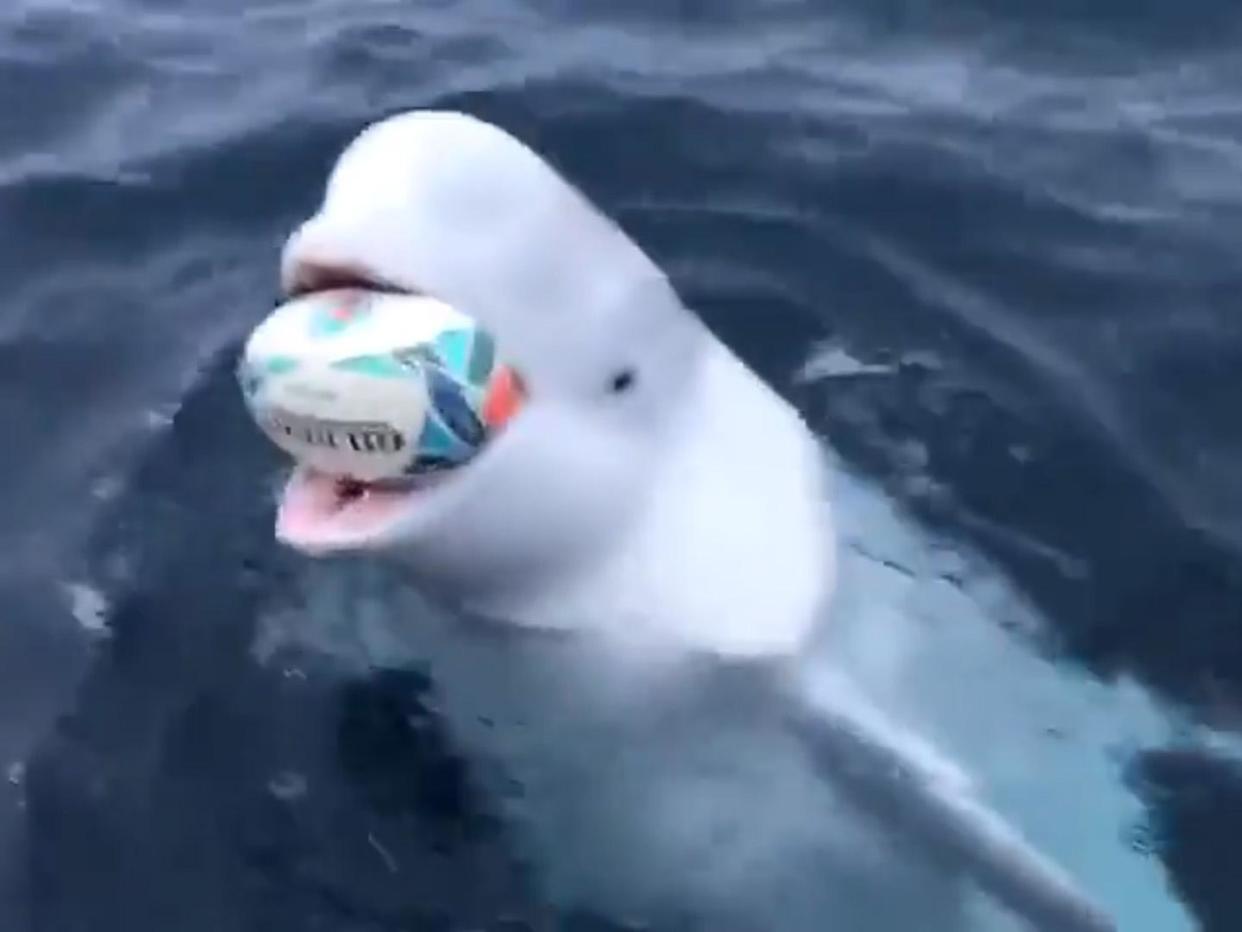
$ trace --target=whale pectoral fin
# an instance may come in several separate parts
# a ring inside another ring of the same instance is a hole
[[[929,756],[904,739],[905,730],[887,721],[882,713],[839,679],[827,689],[811,692],[802,686],[782,690],[792,703],[787,720],[827,779],[842,786],[883,817],[909,831],[929,849],[961,866],[961,871],[1013,913],[1032,923],[1036,929],[1060,932],[1117,932],[1116,923],[1084,893],[1068,874],[1021,836],[1017,829],[976,798],[969,783],[935,751]]]

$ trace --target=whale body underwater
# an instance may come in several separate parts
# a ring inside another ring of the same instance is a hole
[[[988,622],[988,597],[951,592],[942,579],[912,591],[909,575],[893,571],[932,549],[914,528],[846,471],[790,404],[748,369],[679,298],[668,278],[642,250],[531,148],[497,126],[461,112],[413,111],[372,123],[348,145],[332,169],[319,208],[288,237],[280,264],[286,295],[351,284],[430,295],[467,312],[493,333],[529,391],[523,411],[469,464],[434,487],[388,498],[365,522],[341,523],[345,502],[329,501],[313,534],[281,517],[314,480],[295,468],[279,498],[275,534],[308,557],[351,557],[304,563],[305,617],[285,622],[279,638],[313,640],[345,614],[364,635],[328,647],[372,665],[428,664],[438,692],[438,709],[469,756],[494,762],[523,789],[510,814],[551,898],[663,925],[692,917],[718,929],[1113,929],[1124,911],[1168,911],[1175,929],[1185,917],[1124,892],[1158,883],[1149,865],[1120,851],[1062,867],[1075,848],[1069,840],[1051,858],[1028,835],[1040,817],[1017,828],[984,800],[1007,795],[986,781],[1006,768],[976,752],[975,767],[959,766],[938,745],[969,753],[985,730],[1004,749],[1008,732],[1034,772],[1012,782],[1012,801],[1065,812],[1059,821],[1113,832],[1126,815],[1094,804],[1116,778],[1103,745],[1117,733],[1160,733],[1165,720],[1143,697],[1078,687]],[[1024,743],[1023,702],[1031,698],[1098,724],[1098,745],[1036,749]],[[933,628],[910,621],[909,600],[946,604],[960,624]],[[989,672],[974,681],[990,695],[986,730],[951,708],[971,703],[972,677],[986,662]],[[364,595],[343,579],[394,570],[413,587],[373,584]],[[1072,773],[1082,799],[1066,800],[1051,788]]]

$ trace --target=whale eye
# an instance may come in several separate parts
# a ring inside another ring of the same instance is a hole
[[[618,394],[622,393],[630,389],[634,384],[636,380],[636,375],[633,369],[627,368],[619,371],[611,378],[610,387],[612,392]]]

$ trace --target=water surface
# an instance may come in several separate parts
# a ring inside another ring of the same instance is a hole
[[[436,667],[391,628],[408,596],[345,566],[316,570],[272,547],[269,487],[279,463],[244,418],[230,375],[237,344],[271,304],[282,236],[310,208],[337,150],[370,119],[410,106],[464,107],[527,137],[649,250],[722,337],[805,412],[839,459],[840,512],[847,557],[840,640],[878,694],[976,774],[994,802],[1136,929],[1238,928],[1242,781],[1234,747],[1242,689],[1242,641],[1234,625],[1242,589],[1242,432],[1233,411],[1242,347],[1233,298],[1242,279],[1238,13],[1229,3],[1073,5],[950,4],[430,2],[182,3],[13,3],[0,14],[0,258],[8,299],[0,315],[0,419],[11,453],[0,458],[4,625],[0,625],[0,857],[4,928],[39,930],[617,928],[627,916],[569,906],[548,894],[549,875],[591,885],[521,847],[498,776],[438,712]],[[765,908],[741,885],[737,902]]]

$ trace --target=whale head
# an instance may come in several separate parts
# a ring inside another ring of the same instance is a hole
[[[307,554],[372,553],[399,560],[426,589],[479,613],[529,625],[649,636],[720,654],[752,656],[795,651],[809,633],[834,585],[835,560],[821,449],[795,410],[743,365],[682,302],[665,274],[630,238],[528,146],[493,124],[453,111],[412,111],[373,123],[348,145],[331,170],[319,208],[290,235],[282,252],[281,285],[290,296],[351,283],[433,296],[471,315],[495,337],[502,354],[519,375],[526,397],[522,408],[474,459],[434,484],[400,491],[376,490],[359,501],[343,501],[327,479],[296,469],[283,491],[277,519],[278,539]]]

